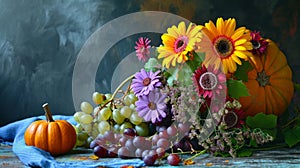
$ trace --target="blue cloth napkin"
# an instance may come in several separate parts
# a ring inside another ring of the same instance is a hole
[[[13,152],[17,155],[24,165],[32,167],[54,168],[83,167],[96,167],[100,166],[109,167],[119,167],[123,165],[131,165],[137,167],[144,166],[144,162],[139,159],[115,159],[108,162],[103,162],[89,163],[81,161],[79,162],[57,162],[54,157],[53,157],[47,152],[38,148],[31,146],[26,146],[24,139],[24,134],[27,127],[33,122],[41,119],[45,119],[44,115],[39,117],[33,117],[14,122],[0,128],[0,137],[1,143],[11,144]],[[54,120],[61,119],[66,120],[72,124],[76,123],[72,116],[54,115]]]

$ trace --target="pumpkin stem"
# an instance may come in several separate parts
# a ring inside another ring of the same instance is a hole
[[[271,77],[267,75],[264,69],[262,72],[257,73],[257,77],[256,80],[258,81],[259,85],[263,87],[270,84],[269,80],[270,78]]]
[[[44,109],[46,118],[48,122],[53,122],[54,120],[51,113],[48,103],[46,103],[42,105],[43,109]]]

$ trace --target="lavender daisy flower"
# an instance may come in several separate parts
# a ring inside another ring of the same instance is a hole
[[[167,96],[159,91],[157,88],[149,93],[149,95],[145,96],[140,96],[138,101],[135,103],[136,107],[136,111],[137,111],[139,116],[143,118],[144,118],[145,121],[152,121],[152,123],[155,123],[155,121],[161,121],[163,117],[164,119],[166,116],[166,112],[165,112],[167,107],[165,102],[164,101]]]
[[[135,77],[132,82],[131,88],[132,88],[136,96],[148,95],[150,91],[154,90],[154,89],[159,87],[163,84],[160,81],[160,76],[157,75],[161,72],[159,71],[158,71],[154,73],[150,71],[151,72],[147,72],[143,69],[141,69],[141,72],[137,72],[135,75]]]

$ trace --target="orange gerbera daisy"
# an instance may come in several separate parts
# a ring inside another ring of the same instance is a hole
[[[247,60],[252,56],[251,49],[252,51],[252,45],[251,40],[250,31],[243,27],[236,29],[236,20],[231,18],[224,21],[223,18],[217,18],[216,27],[212,20],[205,24],[205,26],[200,26],[203,34],[201,41],[199,45],[198,51],[206,53],[205,59],[203,63],[206,66],[213,66],[217,69],[221,69],[225,74],[230,73],[234,73],[237,68],[237,64],[241,65],[242,63],[240,59]]]
[[[162,40],[163,46],[158,47],[157,51],[159,52],[158,59],[164,58],[163,59],[162,65],[169,69],[170,65],[175,66],[176,66],[176,63],[182,63],[187,62],[188,58],[187,54],[192,51],[196,50],[196,43],[199,43],[201,38],[200,27],[195,25],[191,23],[190,24],[186,30],[186,26],[184,22],[180,22],[178,26],[179,27],[173,26],[172,27],[167,29],[167,33],[163,34],[161,38],[162,38]]]

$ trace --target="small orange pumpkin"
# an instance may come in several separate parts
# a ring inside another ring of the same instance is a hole
[[[245,84],[248,89],[250,96],[245,97],[241,97],[239,100],[242,105],[242,109],[245,111],[246,115],[254,116],[256,114],[262,112],[266,114],[274,114],[278,116],[284,113],[284,112],[290,103],[294,93],[294,86],[292,80],[292,73],[291,69],[287,63],[286,57],[280,50],[275,43],[270,40],[267,40],[269,44],[268,43],[267,49],[265,54],[261,56],[255,56],[251,58],[252,63],[254,68],[248,74],[248,82],[245,82]]]
[[[49,103],[47,103],[43,105],[43,106],[47,120],[41,120],[33,122],[26,130],[24,135],[25,143],[29,146],[34,146],[49,152],[52,155],[58,155],[63,154],[69,151],[75,146],[76,142],[76,132],[74,128],[71,124],[64,120],[53,120],[48,104]]]

